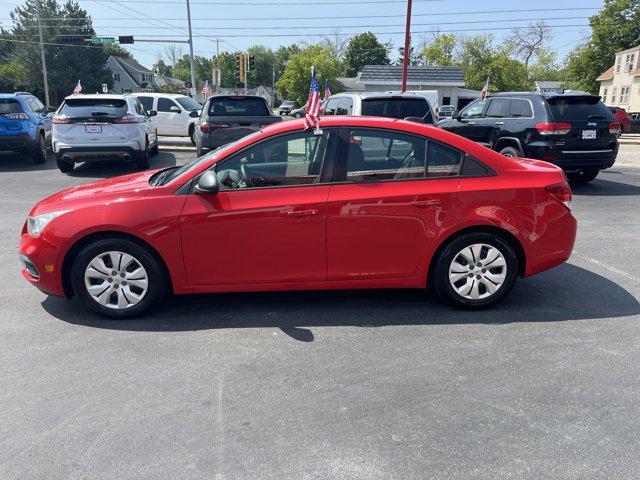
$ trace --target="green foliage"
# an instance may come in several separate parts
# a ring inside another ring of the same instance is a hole
[[[205,57],[194,55],[194,69],[195,73],[196,87],[207,79],[211,79],[213,65],[213,61]],[[178,59],[175,66],[172,69],[173,76],[187,82],[191,82],[190,63],[189,55],[185,54],[182,58]]]
[[[566,69],[566,78],[570,83],[572,87],[594,93],[598,91],[600,85],[595,79],[614,64],[616,52],[625,50],[640,44],[640,0],[606,0],[603,9],[591,17],[589,21],[592,31],[592,35],[588,42],[579,46],[569,54]]]
[[[453,66],[458,64],[454,59],[455,49],[457,41],[457,38],[455,34],[442,34],[435,37],[431,43],[427,44],[426,48],[422,52],[422,56],[424,60],[424,64],[430,66]]]
[[[233,88],[237,86],[238,80],[236,73],[237,57],[237,53],[225,52],[221,52],[219,56],[213,60],[214,65],[221,70],[221,86],[225,88]]]
[[[27,69],[22,65],[14,61],[10,63],[0,64],[0,92],[9,92],[23,90],[27,80]]]
[[[169,76],[173,76],[173,70],[172,66],[168,64],[162,59],[158,59],[152,67],[152,71],[158,75]]]
[[[344,62],[347,76],[355,76],[366,65],[390,65],[389,52],[388,46],[381,44],[373,32],[366,32],[353,36],[348,44],[344,58]]]
[[[248,80],[249,87],[252,88],[260,85],[267,86],[271,86],[273,82],[274,72],[274,66],[276,59],[276,55],[272,49],[261,45],[255,45],[248,48],[248,53],[254,56],[255,62],[255,69],[249,73]]]
[[[312,66],[316,67],[316,74],[320,88],[323,89],[324,81],[325,78],[329,79],[331,91],[335,93],[340,89],[335,79],[341,74],[343,65],[333,56],[328,48],[320,45],[311,45],[304,50],[291,56],[289,61],[281,78],[277,81],[276,86],[285,99],[290,99],[295,101],[298,106],[304,105],[308,97]]]

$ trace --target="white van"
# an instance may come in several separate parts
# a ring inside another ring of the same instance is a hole
[[[404,119],[409,117],[422,119],[427,124],[435,124],[435,109],[438,105],[438,93],[435,91],[392,92],[344,92],[331,95],[324,105],[322,115],[378,116]]]
[[[202,105],[186,95],[178,94],[137,92],[131,94],[140,101],[147,111],[156,111],[157,115],[154,119],[156,124],[159,136],[171,136],[190,137],[193,143],[194,141],[193,133],[194,129],[194,125],[200,114]]]

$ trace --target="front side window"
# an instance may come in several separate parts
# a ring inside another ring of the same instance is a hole
[[[460,118],[464,119],[473,118],[478,118],[482,116],[482,113],[488,100],[484,99],[475,102],[470,105],[464,109],[461,113]]]
[[[227,160],[221,161],[215,168],[221,190],[230,190],[234,189],[307,185],[319,183],[322,169],[323,161],[329,140],[335,133],[333,129],[325,129],[324,135],[315,135],[311,132],[300,132],[268,140],[249,148]]]
[[[489,105],[486,112],[485,116],[492,118],[507,118],[509,111],[510,100],[503,98],[494,98]]]
[[[351,97],[343,97],[340,101],[337,108],[336,115],[351,115],[353,111],[353,101]]]
[[[177,107],[177,105],[171,100],[164,98],[159,98],[158,101],[158,106],[157,108],[158,112],[171,112],[171,107]]]
[[[136,99],[134,99],[134,106],[135,110],[138,115],[147,116],[147,111],[146,113],[145,109],[141,103]]]
[[[176,100],[185,110],[189,111],[200,110],[202,107],[202,105],[191,98],[186,96],[182,97],[177,97]]]
[[[340,98],[330,98],[325,106],[323,114],[326,115],[336,115],[340,100]]]

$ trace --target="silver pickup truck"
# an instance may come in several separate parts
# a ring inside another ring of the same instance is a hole
[[[195,140],[198,157],[210,151],[256,131],[265,125],[281,121],[281,117],[273,115],[265,99],[259,96],[235,95],[227,95],[223,96],[213,96],[206,100],[200,116],[195,125]]]

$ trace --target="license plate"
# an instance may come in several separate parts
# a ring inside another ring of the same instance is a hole
[[[100,125],[85,125],[85,133],[93,134],[98,133],[102,133],[102,126]]]
[[[597,131],[595,130],[583,130],[582,133],[582,139],[583,139],[587,140],[596,139],[597,133]]]

